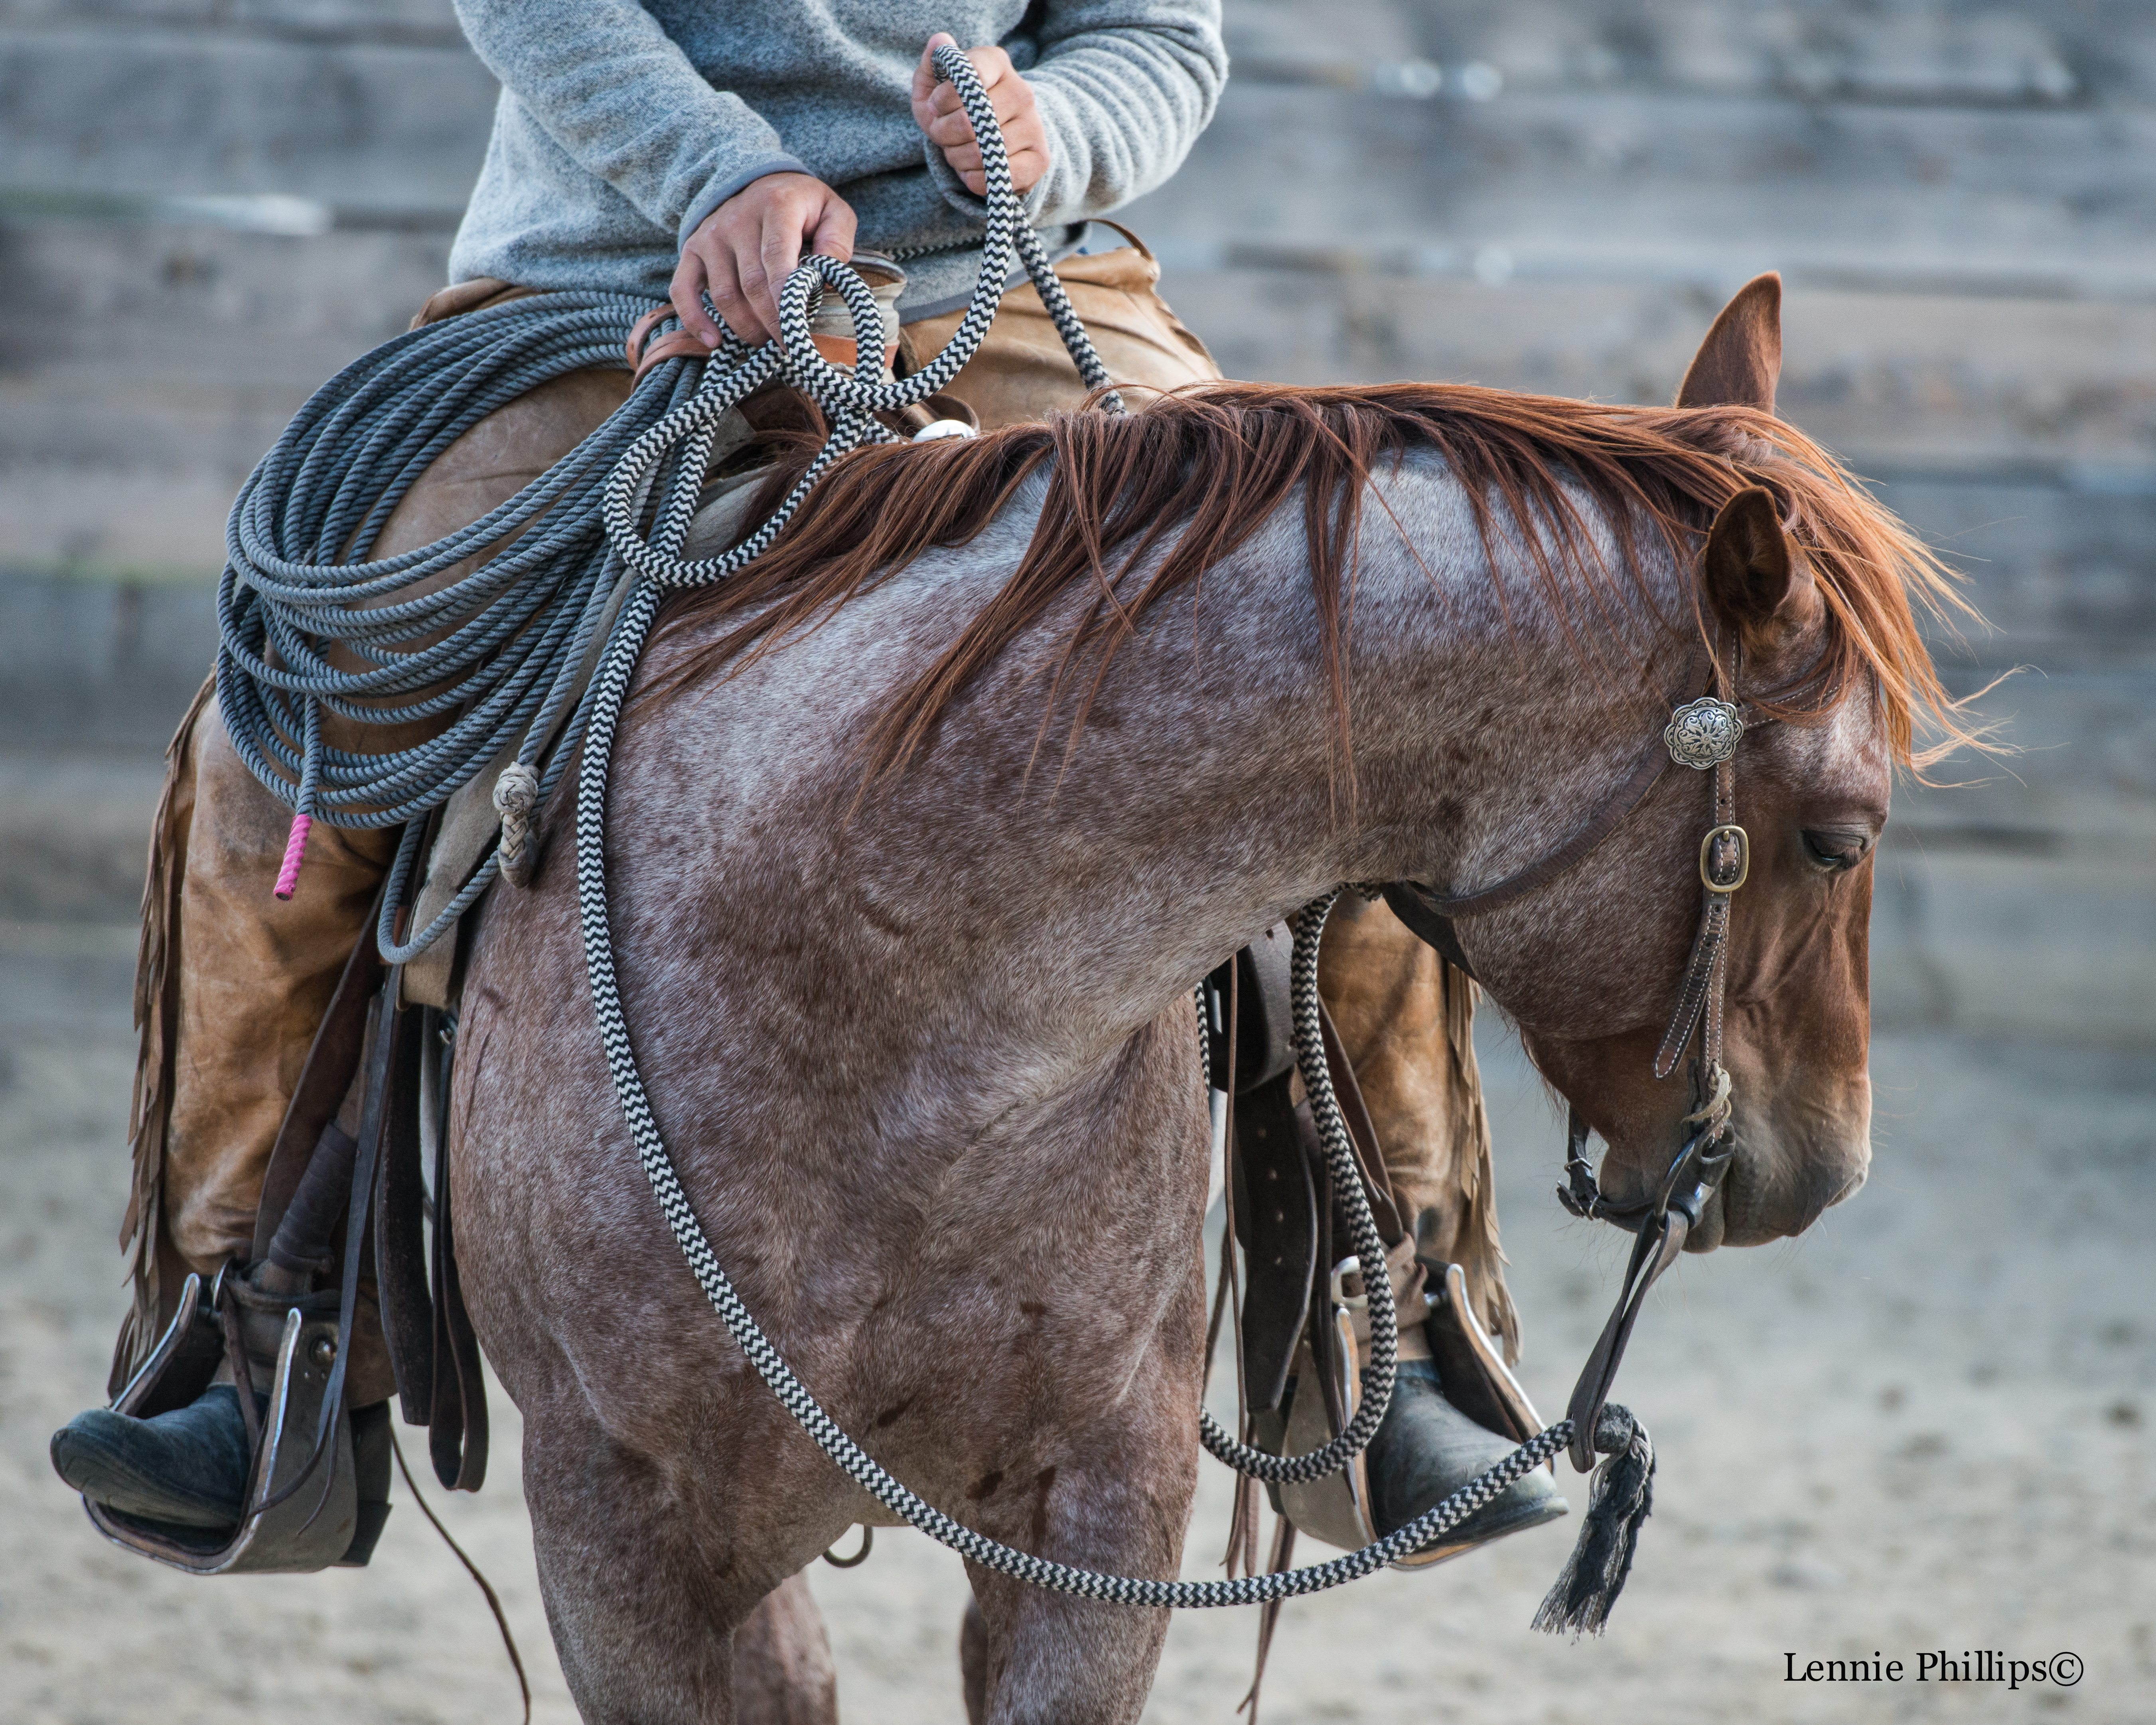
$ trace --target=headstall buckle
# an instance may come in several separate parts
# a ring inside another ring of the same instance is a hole
[[[1702,840],[1699,855],[1700,876],[1707,891],[1720,896],[1729,896],[1743,886],[1748,877],[1749,855],[1748,835],[1743,827],[1732,824],[1718,825],[1709,829]],[[1736,851],[1734,879],[1722,879],[1715,855],[1717,841],[1725,838],[1733,841]]]
[[[1662,737],[1671,759],[1677,764],[1704,771],[1732,757],[1746,727],[1738,706],[1709,695],[1676,708]]]

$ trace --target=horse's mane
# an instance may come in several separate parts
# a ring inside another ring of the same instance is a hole
[[[1824,655],[1804,694],[1806,712],[1825,711],[1868,680],[1897,761],[1918,768],[1979,737],[1938,680],[1916,614],[1974,619],[1949,570],[1820,445],[1773,415],[1742,407],[1666,408],[1612,406],[1462,385],[1407,383],[1316,388],[1224,382],[1168,396],[1127,417],[1086,411],[932,446],[871,446],[835,464],[771,550],[732,579],[675,598],[664,614],[669,632],[751,611],[743,621],[692,647],[648,694],[762,656],[933,547],[958,547],[983,532],[1028,477],[1045,471],[1046,494],[1024,557],[996,594],[884,709],[864,742],[870,774],[900,768],[922,746],[947,705],[1075,582],[1086,581],[1097,596],[1069,640],[1055,680],[1089,657],[1092,672],[1073,736],[1116,651],[1150,606],[1236,550],[1300,487],[1311,573],[1343,759],[1348,735],[1346,620],[1363,501],[1378,459],[1423,448],[1440,457],[1462,488],[1485,545],[1513,533],[1580,650],[1637,626],[1616,582],[1645,598],[1638,537],[1644,528],[1681,561],[1695,556],[1715,512],[1740,489],[1764,485],[1810,563],[1828,613]],[[814,454],[807,444],[782,460],[752,520],[776,506]],[[1576,499],[1580,491],[1598,508],[1617,547],[1613,572]],[[1669,634],[1688,622],[1713,644],[1706,618],[1662,618],[1647,603],[1653,625]],[[1572,619],[1583,599],[1602,628],[1583,632]],[[1165,546],[1165,555],[1132,591],[1129,577]]]

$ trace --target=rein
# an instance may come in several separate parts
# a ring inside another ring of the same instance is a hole
[[[1617,1520],[1624,1568],[1645,1507],[1652,1449],[1630,1415],[1611,1406],[1584,1433],[1568,1418],[1536,1435],[1461,1489],[1383,1539],[1326,1563],[1204,1584],[1106,1574],[1066,1565],[1005,1545],[961,1524],[893,1477],[829,1416],[764,1334],[720,1265],[675,1171],[639,1074],[616,978],[606,886],[605,800],[610,756],[631,676],[664,586],[706,583],[737,570],[777,536],[772,523],[724,557],[699,563],[678,561],[696,485],[719,413],[699,403],[715,390],[708,367],[702,391],[639,439],[608,485],[606,523],[610,542],[637,577],[592,683],[579,770],[577,818],[578,891],[594,1009],[610,1074],[641,1165],[687,1262],[727,1332],[775,1395],[829,1457],[887,1510],[978,1564],[1036,1586],[1129,1606],[1190,1609],[1264,1604],[1330,1589],[1368,1575],[1435,1539],[1566,1447],[1616,1456],[1599,1475],[1587,1533]],[[1319,939],[1337,888],[1296,916],[1291,990],[1295,1050],[1328,1166],[1347,1210],[1352,1241],[1366,1264],[1385,1259],[1323,1050],[1317,975]],[[1373,1276],[1368,1285],[1371,1353],[1357,1418],[1332,1441],[1301,1456],[1276,1456],[1235,1441],[1201,1408],[1200,1442],[1241,1475],[1281,1484],[1323,1478],[1346,1468],[1374,1435],[1391,1404],[1399,1322],[1389,1277]],[[1000,234],[1024,230],[995,117],[965,57],[947,47],[936,54],[937,70],[958,90],[981,145],[988,191],[989,236],[974,308],[992,315],[1003,269]],[[866,389],[824,362],[807,336],[808,295],[819,272],[844,284],[835,263],[812,259],[788,280],[779,299],[787,376],[814,396],[836,387],[842,427]],[[1583,1582],[1578,1552],[1542,1612],[1548,1627],[1598,1626],[1623,1578],[1603,1559]],[[674,490],[648,540],[634,531],[634,499],[669,471]],[[1057,325],[1089,382],[1099,365],[1075,316]],[[788,499],[788,511],[827,466],[834,449],[827,445]],[[1032,272],[1052,311],[1062,295],[1044,259]],[[775,367],[768,349],[755,350],[746,364]],[[874,311],[848,300],[862,329]],[[732,373],[717,391],[731,406]],[[1604,1500],[1623,1506],[1596,1520]]]
[[[784,1407],[834,1461],[886,1509],[988,1569],[1079,1597],[1151,1608],[1261,1604],[1341,1586],[1424,1547],[1563,1450],[1585,1471],[1603,1454],[1579,1546],[1535,1620],[1538,1628],[1599,1629],[1624,1579],[1651,1497],[1652,1449],[1643,1427],[1604,1398],[1641,1296],[1671,1260],[1727,1162],[1726,1078],[1641,1230],[1627,1296],[1590,1366],[1594,1393],[1456,1492],[1384,1538],[1324,1564],[1202,1584],[1098,1574],[1019,1551],[961,1525],[892,1477],[829,1416],[763,1332],[716,1259],[667,1152],[640,1075],[616,976],[606,884],[606,798],[611,756],[630,681],[665,591],[726,578],[768,549],[834,460],[860,443],[896,441],[875,418],[941,391],[973,355],[993,318],[1014,253],[1027,269],[1083,378],[1106,412],[1123,409],[1014,193],[998,124],[969,60],[947,46],[934,62],[963,102],[983,157],[988,212],[981,272],[965,317],[944,351],[904,381],[876,382],[878,309],[860,277],[829,257],[805,259],[781,288],[779,341],[752,348],[731,332],[707,360],[668,360],[647,370],[622,411],[526,490],[450,537],[389,559],[365,560],[398,501],[447,445],[493,410],[554,376],[619,361],[621,334],[647,305],[620,296],[545,295],[422,328],[379,349],[323,386],[250,478],[232,513],[220,594],[219,701],[235,746],[258,779],[295,813],[279,896],[292,894],[311,823],[405,829],[376,932],[384,960],[413,957],[517,861],[526,815],[577,766],[577,891],[593,1004],[610,1076],[641,1165],[686,1262],[730,1336]],[[721,557],[680,558],[721,419],[757,388],[783,377],[832,418],[831,435],[771,518]],[[1337,888],[1296,916],[1291,989],[1295,1053],[1355,1250],[1367,1265],[1386,1259],[1325,1058],[1317,979],[1318,944]],[[405,943],[395,939],[428,812],[513,749],[496,782],[502,840],[440,915]],[[1366,1278],[1372,1344],[1360,1409],[1346,1430],[1317,1451],[1279,1457],[1237,1442],[1200,1409],[1204,1447],[1242,1475],[1281,1484],[1324,1478],[1350,1465],[1384,1420],[1394,1388],[1398,1319],[1389,1276]],[[1450,918],[1491,911],[1558,877],[1608,836],[1650,789],[1663,764],[1646,757],[1560,851],[1510,881],[1453,900],[1402,884],[1386,891],[1409,924],[1451,957]],[[1710,901],[1676,1019],[1679,1052],[1704,1009],[1710,1067],[1717,1073],[1727,908]],[[458,714],[434,741],[382,754],[342,751],[323,741],[323,712],[374,726]],[[1702,866],[1711,896],[1742,885],[1743,834],[1724,814],[1727,752]],[[808,329],[813,299],[836,291],[861,336],[850,374],[824,360]],[[1710,700],[1679,711],[1678,720],[1733,748],[1743,726],[1735,706]],[[412,589],[511,537],[513,548],[434,593]],[[341,644],[369,668],[352,673],[331,664],[322,643]],[[1726,844],[1739,858],[1736,880],[1717,887]],[[1595,1192],[1585,1213],[1619,1217]]]

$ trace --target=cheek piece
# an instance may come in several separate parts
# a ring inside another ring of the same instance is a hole
[[[1728,936],[1732,899],[1749,875],[1749,835],[1737,820],[1733,762],[1745,733],[1772,721],[1772,716],[1734,698],[1738,658],[1712,656],[1713,691],[1674,707],[1668,726],[1643,747],[1627,774],[1557,850],[1519,872],[1477,891],[1445,896],[1415,881],[1395,881],[1381,889],[1388,905],[1421,938],[1471,978],[1454,927],[1456,921],[1502,910],[1553,883],[1597,849],[1638,806],[1672,764],[1711,775],[1712,817],[1697,850],[1702,901],[1698,927],[1669,1021],[1654,1060],[1655,1077],[1666,1080],[1697,1043],[1691,1065],[1691,1108],[1681,1122],[1687,1132],[1656,1189],[1636,1203],[1615,1204],[1601,1191],[1586,1153],[1589,1127],[1577,1106],[1568,1107],[1566,1183],[1557,1190],[1561,1203],[1574,1216],[1609,1222],[1638,1235],[1619,1298],[1572,1394],[1570,1458],[1583,1472],[1592,1466],[1596,1426],[1647,1291],[1676,1259],[1735,1158],[1732,1081],[1721,1058]]]

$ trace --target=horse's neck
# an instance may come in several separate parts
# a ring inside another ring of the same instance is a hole
[[[746,806],[720,839],[736,915],[767,891],[770,916],[811,918],[824,959],[863,986],[834,992],[805,964],[790,987],[887,1018],[869,1040],[902,1062],[951,1048],[1052,1081],[1105,1058],[1235,947],[1333,884],[1482,868],[1495,855],[1541,845],[1639,745],[1639,724],[1577,675],[1562,633],[1535,612],[1530,578],[1510,573],[1511,615],[1497,603],[1468,511],[1450,483],[1420,463],[1384,487],[1412,552],[1379,508],[1368,511],[1352,600],[1353,780],[1341,756],[1297,504],[1199,587],[1161,603],[1119,651],[1067,756],[1070,717],[1092,675],[1084,660],[1045,726],[1045,696],[1086,594],[1075,594],[1009,649],[942,717],[929,748],[839,826],[860,780],[860,724],[1003,580],[1024,543],[1023,522],[1002,523],[970,547],[932,557],[742,677],[719,711],[681,727],[731,739],[732,766],[690,767],[732,780]]]

